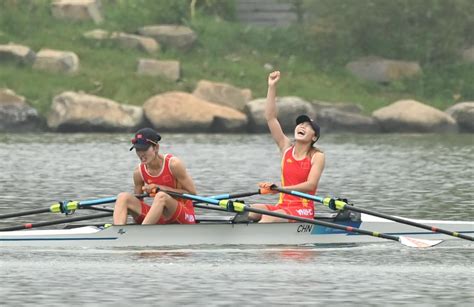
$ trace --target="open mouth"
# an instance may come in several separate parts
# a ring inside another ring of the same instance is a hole
[[[305,135],[305,131],[298,131],[297,134],[301,136],[304,136]]]

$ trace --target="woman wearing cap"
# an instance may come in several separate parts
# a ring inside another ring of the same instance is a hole
[[[323,152],[313,146],[320,137],[320,130],[318,125],[306,115],[300,115],[296,120],[296,127],[294,131],[294,143],[285,135],[277,118],[276,95],[276,85],[280,78],[280,71],[275,71],[269,74],[267,98],[265,109],[265,115],[269,129],[274,140],[282,153],[281,172],[281,187],[286,189],[299,191],[304,193],[315,194],[325,163],[325,157]],[[314,203],[305,199],[282,193],[277,205],[256,204],[251,206],[254,207],[300,217],[309,218],[314,218]],[[249,217],[254,220],[258,220],[261,222],[291,222],[291,220],[283,219],[254,213],[250,213]],[[273,183],[266,182],[258,184],[266,193],[278,193],[270,189]]]
[[[153,201],[151,206],[140,200],[130,193],[124,192],[119,194],[116,201],[113,218],[115,225],[121,225],[126,224],[128,214],[130,213],[138,224],[169,224],[173,223],[188,224],[195,224],[195,216],[192,201],[174,198],[159,190],[162,189],[181,193],[196,194],[195,186],[183,163],[178,158],[168,154],[163,154],[159,152],[159,143],[161,136],[154,130],[149,128],[145,128],[138,131],[132,141],[132,146],[130,150],[135,149],[137,155],[141,162],[135,169],[133,174],[134,188],[135,194],[140,194],[144,191],[151,194],[157,192],[153,197]]]

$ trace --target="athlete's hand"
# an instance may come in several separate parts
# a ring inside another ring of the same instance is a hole
[[[260,188],[260,193],[263,194],[276,194],[279,192],[274,190],[273,191],[272,187],[277,186],[273,183],[269,182],[261,182],[258,184]]]
[[[268,77],[268,86],[275,86],[278,81],[279,81],[280,77],[280,71],[274,71],[270,73]]]
[[[142,187],[142,189],[143,191],[149,194],[150,197],[154,197],[156,194],[156,193],[160,191],[160,186],[156,184],[147,184]]]

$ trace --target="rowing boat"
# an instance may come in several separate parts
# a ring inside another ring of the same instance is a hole
[[[157,225],[89,226],[61,229],[9,231],[0,232],[0,246],[85,247],[99,248],[104,247],[137,247],[141,248],[156,247],[188,246],[211,245],[217,246],[230,245],[295,245],[318,244],[350,244],[382,242],[387,242],[381,238],[343,231],[338,229],[304,223],[279,223],[263,224],[250,222],[245,219],[238,220],[234,217],[218,216],[219,217],[200,216],[196,225]],[[447,240],[456,238],[439,233],[432,232],[378,217],[362,214],[356,218],[337,220],[334,214],[321,215],[318,219],[332,222],[337,224],[371,231],[376,230],[388,234],[404,236],[420,239],[436,239]],[[416,222],[428,224],[441,228],[465,234],[474,234],[474,221],[411,220]]]

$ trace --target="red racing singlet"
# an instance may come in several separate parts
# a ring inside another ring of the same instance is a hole
[[[177,188],[177,181],[174,177],[170,169],[170,161],[173,156],[170,154],[166,154],[164,158],[164,162],[161,170],[159,174],[155,176],[150,175],[144,163],[140,163],[139,167],[140,171],[143,181],[147,184],[155,184],[165,186],[172,188]],[[194,207],[191,200],[178,199],[180,203],[183,203],[187,209],[191,210],[194,214]]]
[[[307,156],[300,160],[295,159],[293,154],[294,146],[292,146],[286,150],[282,158],[281,171],[281,182],[282,186],[289,186],[299,184],[306,181],[310,172],[312,164],[311,158]],[[314,206],[312,201],[295,196],[283,193],[280,193],[280,197],[278,205],[282,207],[299,207],[314,210]],[[315,194],[315,190],[308,194]]]

